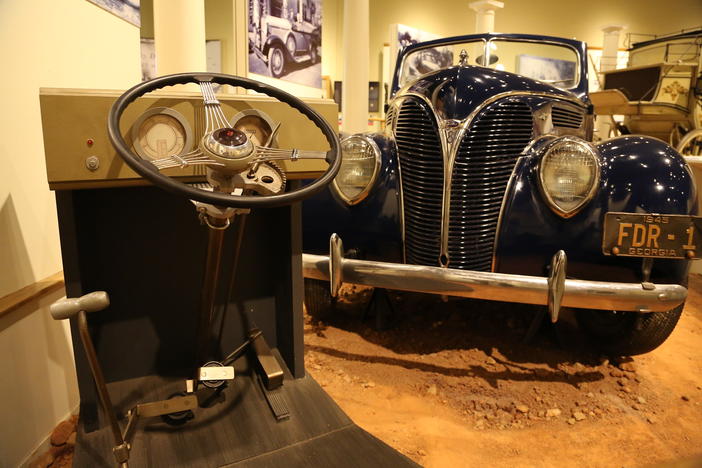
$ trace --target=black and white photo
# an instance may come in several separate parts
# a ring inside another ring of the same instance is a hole
[[[249,0],[248,20],[249,54],[249,73],[267,76],[316,88],[321,88],[321,0]]]

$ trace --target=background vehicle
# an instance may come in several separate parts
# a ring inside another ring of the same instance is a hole
[[[277,78],[285,74],[290,63],[300,63],[308,61],[315,65],[319,60],[321,40],[321,18],[318,11],[315,0],[296,0],[292,1],[276,0],[251,0],[249,11],[251,17],[249,23],[249,39],[250,49],[260,57],[268,65],[271,76]]]
[[[629,62],[627,68],[603,72],[603,90],[590,94],[597,115],[624,115],[624,121],[619,127],[619,133],[637,133],[654,136],[668,142],[684,155],[702,155],[702,28],[654,38],[632,44],[629,50]]]
[[[674,328],[682,311],[690,259],[699,256],[694,245],[700,232],[694,179],[684,159],[672,148],[656,138],[627,135],[593,145],[593,116],[587,89],[586,44],[561,38],[515,34],[482,34],[437,40],[406,47],[398,57],[384,134],[356,134],[342,140],[342,168],[329,190],[303,204],[305,266],[310,311],[329,300],[329,293],[321,294],[314,279],[331,279],[333,293],[342,273],[369,285],[507,301],[549,305],[552,320],[557,320],[560,305],[576,308],[578,322],[604,350],[616,355],[648,352],[662,343]],[[450,64],[424,74],[414,64],[428,49],[451,52]],[[318,255],[327,251],[331,232],[338,233],[344,244],[334,241],[328,258]],[[361,260],[340,265],[343,255]],[[681,293],[679,301],[657,302]],[[655,290],[657,297],[639,296]],[[538,282],[539,293],[530,289]]]

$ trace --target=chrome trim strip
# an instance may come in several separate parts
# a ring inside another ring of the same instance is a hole
[[[379,175],[381,164],[381,152],[376,142],[371,138],[363,134],[356,134],[345,137],[341,141],[342,152],[341,156],[343,159],[343,142],[352,138],[360,138],[367,142],[372,147],[375,158],[375,165],[373,173],[369,182],[363,190],[354,198],[349,198],[340,190],[336,181],[336,176],[332,181],[331,186],[338,196],[348,205],[355,205],[367,198]]]
[[[528,304],[548,305],[548,279],[543,277],[463,270],[435,267],[356,260],[341,258],[341,276],[349,283],[390,289]],[[668,311],[682,303],[687,298],[687,288],[676,284],[657,285],[651,290],[644,289],[641,283],[619,283],[565,279],[561,306],[587,309],[633,311],[642,313]],[[303,277],[329,281],[329,256],[303,254]]]

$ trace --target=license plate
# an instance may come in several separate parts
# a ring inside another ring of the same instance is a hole
[[[665,215],[621,213],[611,212],[606,214],[602,246],[604,255],[658,258],[688,259],[699,258],[702,251],[702,217],[681,215]]]

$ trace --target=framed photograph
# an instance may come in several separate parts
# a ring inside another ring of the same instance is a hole
[[[248,59],[249,73],[257,74],[304,85],[315,88],[321,88],[321,37],[322,5],[321,0],[248,0]]]
[[[137,27],[141,27],[140,18],[140,0],[88,0],[88,1],[121,18]]]
[[[517,55],[517,64],[516,71],[518,74],[542,81],[555,83],[562,82],[569,82],[575,80],[576,67],[576,63],[572,61],[523,54]]]
[[[407,76],[418,76],[450,65],[453,61],[453,52],[451,47],[439,47],[423,50],[412,57],[411,63],[405,63],[406,70],[404,74]],[[395,68],[395,63],[399,52],[407,46],[436,39],[440,37],[439,35],[401,24],[393,24],[391,27],[392,40],[390,48],[390,55],[388,76],[392,78],[392,73]]]

